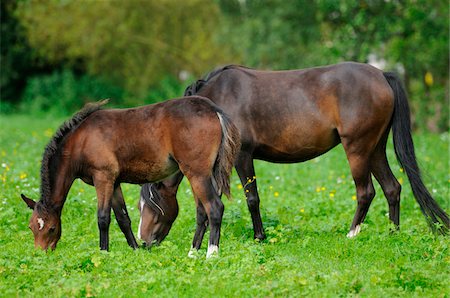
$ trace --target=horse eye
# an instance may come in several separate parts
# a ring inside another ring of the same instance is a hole
[[[53,234],[56,228],[55,227],[51,227],[50,229],[49,227],[49,231],[50,235],[52,232]]]

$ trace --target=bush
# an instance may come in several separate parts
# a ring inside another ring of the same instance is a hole
[[[165,76],[155,87],[151,88],[147,95],[145,99],[145,103],[147,104],[159,102],[168,99],[182,97],[184,93],[185,87],[186,89],[188,83],[180,83],[177,79],[172,76]]]
[[[49,75],[43,75],[30,78],[27,83],[22,100],[20,110],[29,113],[53,113],[59,115],[68,115],[81,108],[85,103],[99,100],[107,98],[111,98],[115,104],[121,105],[124,93],[123,89],[116,87],[101,79],[85,75],[79,77],[75,76],[71,70],[64,70],[62,71],[56,71]]]

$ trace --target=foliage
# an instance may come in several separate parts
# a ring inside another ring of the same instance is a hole
[[[2,46],[1,99],[12,103],[20,101],[21,92],[36,76],[47,75],[67,69],[80,76],[95,77],[126,90],[124,103],[132,105],[165,99],[172,91],[161,93],[157,90],[182,90],[186,72],[194,79],[222,64],[233,63],[268,69],[290,69],[311,67],[349,60],[374,63],[383,70],[395,70],[402,75],[410,96],[415,128],[434,132],[449,131],[449,6],[445,1],[437,0],[400,1],[344,0],[285,1],[281,0],[227,0],[203,1],[199,0],[129,1],[87,1],[80,5],[78,1],[39,1],[2,1]],[[9,105],[2,105],[2,109],[11,110]],[[37,101],[41,100],[40,94],[34,94]]]
[[[222,11],[225,15],[226,24],[222,28],[224,38],[223,43],[231,43],[236,54],[240,56],[245,65],[262,68],[289,69],[305,67],[324,64],[324,60],[314,56],[313,47],[318,43],[320,36],[320,25],[315,17],[316,5],[314,1],[286,1],[280,0],[260,1],[256,0],[240,1],[236,0],[232,1],[221,0],[219,3]]]
[[[125,87],[133,94],[143,96],[149,87],[168,75],[177,77],[180,71],[188,70],[197,76],[222,60],[223,51],[212,42],[212,33],[217,25],[218,11],[212,3],[197,0],[179,1],[164,0],[166,1],[88,1],[81,5],[76,1],[36,1],[19,3],[17,12],[22,24],[27,30],[27,36],[30,44],[38,50],[41,55],[56,63],[66,61],[71,65],[81,64],[89,74],[100,74]]]
[[[98,231],[96,219],[96,200],[94,188],[77,180],[72,187],[62,215],[62,238],[55,251],[46,253],[33,249],[32,235],[27,226],[31,212],[20,199],[20,192],[38,199],[40,159],[46,143],[63,120],[54,118],[39,119],[23,116],[2,116],[0,159],[0,225],[0,292],[3,296],[64,297],[68,296],[131,297],[154,296],[177,297],[208,296],[230,297],[279,296],[333,297],[338,296],[388,297],[398,296],[443,297],[449,292],[450,257],[448,237],[431,235],[405,177],[395,159],[391,141],[389,142],[388,155],[393,172],[403,185],[401,207],[401,230],[393,234],[389,233],[388,206],[380,188],[375,181],[377,193],[360,234],[352,240],[345,237],[355,211],[354,187],[344,152],[340,146],[325,155],[308,162],[290,165],[256,162],[257,179],[261,197],[262,216],[268,239],[260,243],[254,242],[251,221],[239,181],[235,173],[232,178],[233,201],[224,199],[225,209],[219,258],[205,260],[207,234],[198,259],[187,258],[195,227],[195,205],[189,185],[184,180],[179,191],[180,214],[167,238],[158,248],[131,250],[113,218],[110,230],[111,252],[98,251]],[[418,158],[422,166],[426,184],[435,197],[448,213],[449,182],[448,159],[449,134],[440,135],[420,134],[414,136]],[[139,219],[136,205],[139,195],[139,187],[125,184],[123,188],[135,232]]]
[[[26,89],[25,88],[22,104],[22,111],[27,112],[31,111],[35,113],[55,113],[61,115],[69,115],[74,111],[80,109],[85,103],[96,101],[107,98],[111,98],[114,104],[120,104],[123,96],[123,90],[99,79],[85,75],[77,78],[70,70],[65,70],[61,72],[55,72],[50,75],[44,76],[39,76],[29,79]]]
[[[0,28],[1,34],[1,54],[0,59],[1,63],[0,78],[1,112],[8,112],[13,110],[10,103],[16,103],[21,99],[21,95],[29,75],[34,73],[38,73],[45,68],[44,62],[35,57],[35,51],[29,45],[23,28],[18,20],[14,15],[14,11],[16,8],[16,3],[13,1],[0,1],[1,11],[1,24]]]
[[[358,61],[367,61],[370,55],[387,62],[390,69],[394,68],[401,72],[412,101],[413,112],[419,120],[414,123],[433,131],[448,131],[449,59],[449,5],[443,1],[428,1],[424,0],[410,1],[348,1],[318,0],[319,20],[324,28],[322,36],[324,44],[329,46],[330,51],[322,52],[323,56]],[[433,80],[427,83],[425,79],[427,75],[432,75]]]

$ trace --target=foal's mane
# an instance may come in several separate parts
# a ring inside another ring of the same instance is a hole
[[[204,76],[203,78],[196,81],[190,85],[185,89],[184,96],[189,96],[197,94],[204,85],[210,80],[219,74],[226,70],[231,69],[252,69],[247,67],[239,65],[228,65],[221,67],[217,68]]]
[[[110,100],[106,99],[95,103],[89,103],[87,104],[69,120],[66,121],[61,125],[47,145],[44,152],[41,165],[41,202],[47,204],[51,194],[52,181],[51,170],[53,162],[61,145],[68,134],[79,126],[89,115],[98,110]]]

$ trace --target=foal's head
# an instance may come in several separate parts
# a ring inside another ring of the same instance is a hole
[[[56,245],[59,240],[61,236],[61,221],[59,212],[52,208],[48,208],[40,201],[36,202],[22,194],[21,196],[24,201],[33,212],[29,223],[29,227],[34,235],[36,248],[40,247],[44,250],[46,250],[50,247],[52,250],[56,248]]]
[[[176,198],[176,190],[167,187],[162,183],[157,183],[155,184],[145,184],[141,189],[141,193],[138,208],[140,212],[140,221],[138,231],[138,238],[144,241],[144,245],[151,246],[154,244],[159,244],[168,234],[178,214],[178,204]]]

